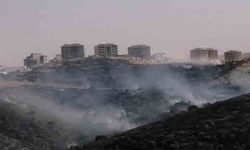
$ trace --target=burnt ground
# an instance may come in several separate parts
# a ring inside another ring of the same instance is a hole
[[[54,149],[58,150],[65,149],[68,143],[72,142],[74,136],[72,132],[62,126],[58,121],[54,120],[37,118],[36,116],[36,112],[31,110],[24,109],[14,104],[3,101],[1,96],[0,101],[0,149],[3,150],[49,150]]]
[[[140,127],[112,137],[102,137],[95,141],[83,146],[71,148],[71,150],[178,150],[243,150],[250,150],[250,94],[230,99],[226,101],[218,102],[214,104],[207,105],[202,108],[193,108],[186,112],[182,112],[172,117],[150,124]]]

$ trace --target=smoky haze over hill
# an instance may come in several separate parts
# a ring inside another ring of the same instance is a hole
[[[217,79],[225,74],[223,66],[203,65],[178,64],[160,65],[130,65],[122,63],[112,64],[105,64],[101,63],[98,65],[94,65],[75,67],[61,67],[48,70],[39,69],[17,76],[24,80],[30,80],[37,84],[28,86],[12,88],[6,88],[1,93],[6,96],[5,101],[16,104],[20,107],[24,107],[30,110],[34,110],[38,116],[48,116],[53,117],[63,123],[65,127],[74,127],[81,135],[76,136],[75,143],[81,143],[91,140],[98,135],[112,135],[162,118],[168,116],[170,112],[174,111],[179,112],[173,109],[177,106],[181,106],[179,111],[184,110],[190,105],[194,105],[201,106],[207,103],[212,103],[245,93],[249,91],[248,85],[234,77],[234,74],[229,75],[228,79],[233,84],[224,84]]]

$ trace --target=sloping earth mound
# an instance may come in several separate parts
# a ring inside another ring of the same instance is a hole
[[[68,143],[73,139],[71,134],[59,124],[55,121],[37,119],[33,111],[27,111],[13,104],[5,102],[0,100],[0,149],[3,150],[46,150],[57,149],[55,150],[65,149]]]
[[[126,132],[122,134],[107,138],[102,137],[102,139],[93,142],[86,145],[73,148],[70,150],[178,150],[246,150],[250,150],[250,94],[235,98],[225,101],[205,106],[204,108],[196,109],[190,109],[189,111],[180,113],[170,118],[134,129]]]

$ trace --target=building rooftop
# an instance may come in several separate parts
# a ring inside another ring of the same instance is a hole
[[[241,53],[241,51],[235,50],[230,50],[228,51],[224,53]]]
[[[196,48],[191,50],[192,51],[219,51],[211,48]]]
[[[78,43],[74,43],[72,44],[65,44],[61,47],[66,47],[79,46],[84,46]]]
[[[118,44],[110,43],[100,43],[102,44],[98,44],[97,46],[106,45],[116,45]]]
[[[142,47],[149,48],[151,46],[141,44],[139,45],[133,45],[128,48],[133,48]]]

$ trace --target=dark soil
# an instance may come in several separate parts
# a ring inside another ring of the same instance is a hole
[[[202,108],[193,108],[186,112],[180,113],[172,117],[147,125],[137,128],[115,136],[98,140],[83,146],[72,148],[70,150],[250,150],[250,94],[246,95],[235,98],[225,101],[205,106]]]

